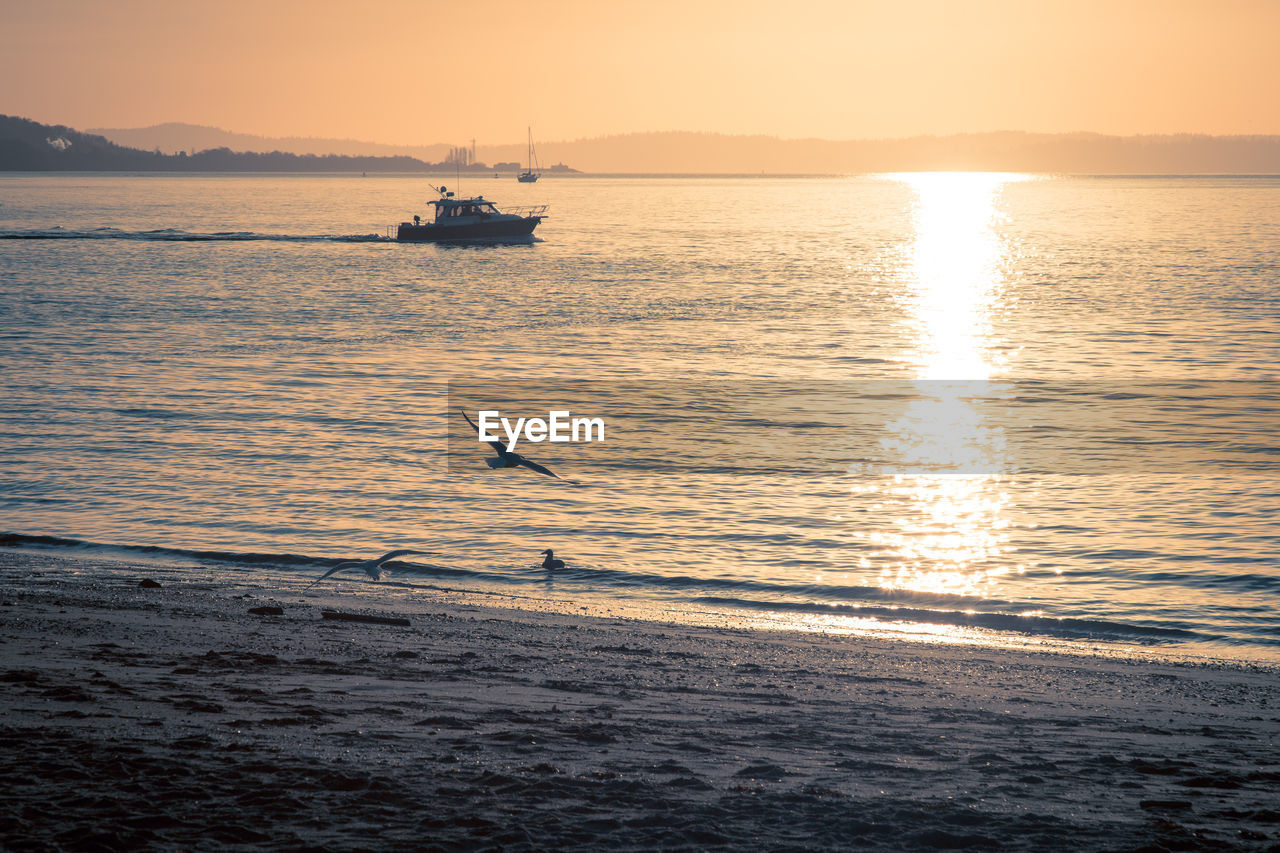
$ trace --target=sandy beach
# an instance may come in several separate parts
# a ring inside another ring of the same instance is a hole
[[[1275,670],[1243,664],[1158,661],[868,639],[848,636],[693,627],[487,606],[483,596],[429,590],[389,604],[377,585],[354,578],[303,594],[304,581],[247,575],[241,584],[192,570],[0,552],[0,694],[2,698],[0,836],[7,850],[265,849],[590,850],[712,849],[775,850],[1280,850],[1280,681]],[[323,619],[324,610],[408,620],[408,626]],[[281,616],[249,612],[279,606]]]

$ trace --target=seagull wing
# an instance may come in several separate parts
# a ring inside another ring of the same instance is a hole
[[[384,563],[397,557],[424,553],[408,549],[402,549],[389,552],[373,561],[374,566],[380,566]]]
[[[519,454],[511,454],[515,457],[517,465],[526,467],[539,473],[558,479],[562,479],[547,468]]]
[[[498,453],[500,457],[504,457],[509,452],[504,444],[499,441],[487,441],[487,443]],[[471,421],[465,410],[460,410],[464,418],[476,433],[480,436],[479,428]]]
[[[349,561],[337,565],[332,568],[308,585],[307,589],[317,584],[321,581],[340,571],[350,569],[362,565],[361,563]]]

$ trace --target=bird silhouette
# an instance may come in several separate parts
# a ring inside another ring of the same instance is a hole
[[[461,410],[464,418],[476,433],[498,454],[496,458],[486,458],[485,461],[491,469],[504,468],[525,467],[536,472],[558,479],[565,480],[547,468],[507,448],[500,440],[486,440],[481,436],[479,428],[472,422],[465,410]],[[573,482],[568,480],[564,482]]]
[[[553,550],[547,549],[540,553],[546,555],[542,564],[542,568],[547,569],[557,569],[565,567],[565,563],[562,559],[554,558]]]
[[[384,573],[383,565],[387,562],[398,557],[426,553],[413,550],[394,550],[372,560],[360,561],[347,561],[339,563],[308,585],[307,589],[338,572],[354,569],[361,569],[372,579],[376,581],[381,579]]]

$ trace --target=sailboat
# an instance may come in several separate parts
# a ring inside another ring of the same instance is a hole
[[[538,181],[541,172],[535,171],[536,161],[536,155],[532,139],[531,126],[528,130],[528,147],[527,160],[528,166],[525,171],[518,174],[517,181],[524,183],[532,183]]]

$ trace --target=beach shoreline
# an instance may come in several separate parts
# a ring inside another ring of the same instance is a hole
[[[280,586],[127,564],[0,550],[0,671],[5,789],[0,824],[5,849],[582,849],[751,849],[1266,850],[1280,843],[1280,680],[1274,667],[1244,663],[1163,661],[809,633],[673,624],[485,605],[482,595],[426,590],[388,606],[376,586],[357,579],[303,594],[303,581]],[[408,619],[408,626],[327,620],[324,610]],[[281,616],[250,613],[259,607],[280,607]]]

